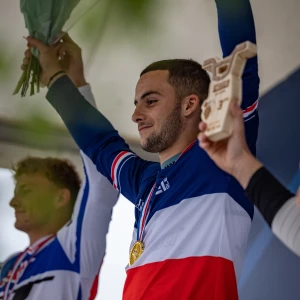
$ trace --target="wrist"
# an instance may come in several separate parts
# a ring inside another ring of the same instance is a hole
[[[244,189],[246,189],[250,180],[256,171],[262,167],[263,166],[261,162],[256,159],[250,152],[245,152],[235,163],[234,167],[232,170],[232,174],[237,180],[241,185]]]
[[[53,85],[53,83],[61,77],[66,75],[66,72],[62,70],[57,70],[57,71],[53,73],[51,77],[50,77],[47,85],[48,89]]]
[[[75,86],[78,88],[82,87],[88,84],[84,77],[80,78],[70,78]]]

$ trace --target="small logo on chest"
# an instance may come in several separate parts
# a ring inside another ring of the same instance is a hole
[[[167,178],[164,178],[161,182],[155,194],[156,195],[158,195],[164,192],[170,188],[170,185]]]
[[[143,206],[144,202],[141,198],[137,204],[136,203],[136,208],[140,211],[141,211]]]

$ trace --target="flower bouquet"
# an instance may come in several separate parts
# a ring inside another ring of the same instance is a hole
[[[29,32],[29,35],[41,41],[46,44],[51,45],[60,39],[62,30],[65,24],[70,17],[72,12],[79,2],[81,0],[20,0],[20,8],[25,20],[25,25]],[[35,86],[38,93],[40,89],[40,84],[39,82],[41,69],[39,61],[39,54],[37,49],[32,48],[31,51],[32,55],[26,71],[25,69],[15,89],[13,95],[18,94],[21,90],[21,97],[25,96],[30,85],[30,96],[35,94]]]

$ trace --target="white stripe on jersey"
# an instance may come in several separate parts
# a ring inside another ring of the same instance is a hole
[[[136,155],[131,152],[123,151],[117,155],[112,164],[111,171],[111,177],[113,181],[113,187],[119,190],[118,179],[118,170],[120,165],[125,158],[129,156],[134,156]]]
[[[233,199],[227,193],[219,193],[217,194],[210,194],[183,200],[178,204],[161,210],[155,213],[147,225],[145,231],[145,240],[144,238],[145,250],[141,256],[129,269],[151,263],[162,261],[169,259],[176,259],[189,257],[210,256],[222,257],[234,262],[236,277],[238,279],[240,275],[245,252],[247,245],[248,234],[251,226],[251,220],[248,213]],[[136,241],[136,229],[134,230],[132,243]]]

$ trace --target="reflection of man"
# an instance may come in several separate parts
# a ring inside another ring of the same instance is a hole
[[[85,173],[85,179],[80,190],[80,180],[72,165],[68,161],[52,158],[28,158],[18,163],[15,174],[16,184],[15,193],[10,205],[14,208],[16,217],[15,227],[28,234],[30,246],[22,252],[12,256],[4,264],[0,274],[0,299],[8,300],[51,300],[94,299],[97,292],[99,270],[105,253],[106,237],[113,207],[117,200],[118,194],[111,186],[108,180],[98,173],[94,165],[86,155],[81,152]],[[93,103],[93,99],[86,88],[80,88],[81,93]],[[72,222],[70,220],[73,212]]]
[[[199,64],[191,60],[168,60],[153,63],[144,70],[136,87],[135,110],[132,119],[138,126],[142,147],[149,152],[159,152],[161,166],[155,163],[145,161],[135,155],[105,117],[91,106],[86,103],[67,76],[60,73],[63,69],[58,62],[55,47],[48,47],[29,37],[28,42],[39,49],[44,79],[48,79],[50,87],[47,98],[61,116],[79,146],[93,161],[101,173],[105,175],[116,188],[137,207],[135,211],[136,220],[131,253],[136,250],[134,258],[127,270],[127,278],[124,289],[124,299],[238,299],[237,282],[241,269],[253,212],[253,207],[246,198],[241,187],[234,179],[218,169],[201,148],[196,143],[201,104],[208,94],[209,77]],[[251,8],[248,0],[217,0],[220,38],[224,56],[229,55],[236,45],[247,40],[255,43],[255,32]],[[257,58],[248,61],[243,78],[244,93],[243,106],[246,111],[247,137],[250,146],[254,151],[258,124],[256,108],[258,92]],[[72,60],[72,53],[65,52],[69,60]]]

